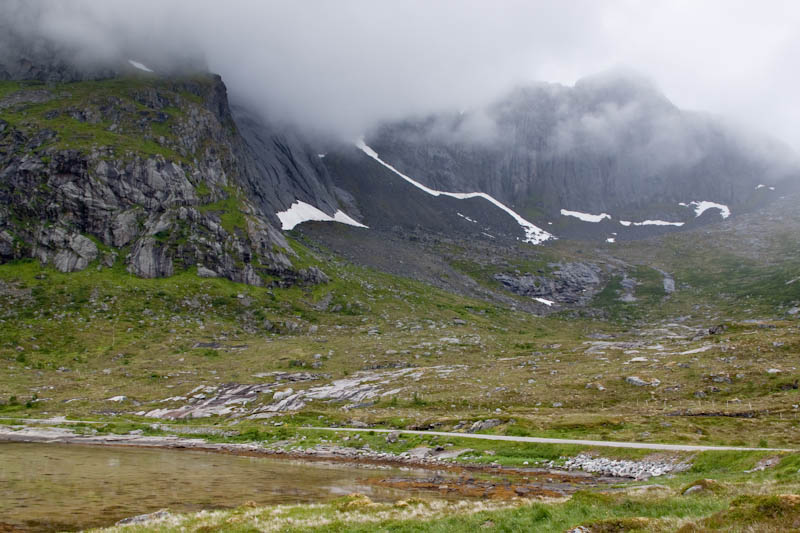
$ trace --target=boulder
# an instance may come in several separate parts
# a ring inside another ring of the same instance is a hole
[[[197,270],[197,276],[204,278],[215,278],[219,276],[217,272],[202,265],[198,263]]]
[[[502,424],[501,420],[497,419],[489,419],[481,421],[475,421],[470,428],[469,432],[473,433],[486,430],[493,428]]]
[[[626,378],[626,382],[629,384],[636,386],[646,386],[650,383],[642,379],[637,376],[630,376]]]
[[[287,388],[286,390],[280,391],[275,392],[273,396],[273,401],[280,401],[291,396],[294,392],[292,388]]]

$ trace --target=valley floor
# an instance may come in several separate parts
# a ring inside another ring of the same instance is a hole
[[[479,261],[477,250],[452,250],[447,262],[476,290],[457,294],[349,262],[313,243],[292,241],[302,263],[322,267],[332,281],[311,287],[257,288],[182,272],[164,279],[142,279],[129,275],[122,265],[93,265],[85,271],[65,275],[27,260],[0,266],[0,421],[7,429],[55,418],[54,428],[100,439],[178,436],[223,445],[245,445],[296,455],[414,457],[437,465],[444,458],[463,468],[605,468],[614,461],[651,464],[647,471],[662,488],[639,492],[627,484],[611,489],[587,489],[551,502],[502,500],[498,503],[379,505],[356,496],[320,506],[251,508],[178,516],[128,529],[205,531],[266,529],[458,531],[495,527],[499,530],[562,531],[583,524],[591,531],[783,531],[798,519],[798,492],[800,460],[794,450],[800,442],[800,360],[798,232],[775,233],[734,254],[729,240],[744,241],[742,225],[737,222],[716,230],[621,245],[596,247],[564,242],[496,261]],[[502,292],[497,273],[545,272],[559,257],[562,262],[604,264],[603,285],[581,305],[515,305],[527,297],[507,292],[500,298],[477,299],[481,291]],[[639,448],[610,447],[584,441],[635,442]],[[665,272],[674,282],[675,292],[665,291]],[[661,466],[687,464],[683,472]],[[695,482],[703,487],[683,494]]]
[[[339,429],[336,436],[344,439],[340,444],[301,449],[280,441],[271,445],[256,440],[249,443],[212,442],[189,435],[171,436],[165,433],[180,433],[182,429],[161,427],[161,436],[145,436],[135,432],[124,435],[80,434],[87,422],[60,420],[41,420],[43,427],[6,426],[0,429],[0,440],[151,447],[214,451],[239,455],[269,454],[278,457],[311,459],[325,461],[339,460],[361,464],[400,464],[431,469],[432,478],[373,478],[382,486],[431,491],[448,499],[408,497],[394,502],[375,502],[361,494],[351,494],[328,503],[261,507],[246,501],[240,507],[184,514],[166,509],[127,519],[104,531],[464,531],[478,528],[502,531],[569,531],[573,533],[620,531],[787,531],[800,521],[800,497],[792,495],[799,490],[800,454],[765,450],[694,450],[690,453],[632,455],[614,460],[601,457],[603,452],[589,444],[557,449],[545,444],[527,442],[512,449],[489,441],[482,452],[498,459],[512,453],[526,457],[555,457],[534,466],[501,467],[497,462],[484,466],[460,459],[468,449],[476,434],[443,439],[441,434],[424,437],[436,447],[417,446],[402,454],[380,451],[379,441],[389,442],[398,435],[367,431],[368,444],[348,452],[346,431]],[[313,438],[320,431],[297,429],[304,437]],[[561,468],[594,471],[569,473]],[[433,455],[438,449],[446,449],[450,454]]]

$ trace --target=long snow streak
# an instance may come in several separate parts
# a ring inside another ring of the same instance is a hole
[[[317,208],[299,200],[294,202],[287,210],[275,214],[281,222],[283,230],[290,230],[302,223],[308,221],[331,221],[338,222],[362,228],[368,227],[356,221],[340,210],[337,210],[333,217],[327,214]]]
[[[153,73],[154,71],[143,64],[137,61],[135,61],[131,59],[128,60],[128,61],[130,65],[131,65],[135,68],[146,72]]]
[[[680,227],[684,225],[684,222],[672,222],[660,220],[647,220],[640,222],[635,222],[623,220],[620,220],[619,223],[624,226],[628,227],[632,225],[635,226],[648,226],[652,225],[657,226],[673,226]]]
[[[485,199],[511,216],[523,229],[526,236],[523,241],[534,244],[539,244],[555,236],[545,231],[526,220],[514,211],[491,196],[482,192],[460,193],[448,192],[435,190],[428,187],[404,174],[392,166],[381,159],[375,151],[365,144],[363,137],[356,142],[356,146],[366,154],[411,184],[429,194],[435,196],[446,196],[458,199],[481,198]]]
[[[640,222],[633,222],[633,226],[651,226],[649,225],[658,226],[673,226],[680,227],[685,224],[682,222],[674,222],[659,220],[647,220]]]

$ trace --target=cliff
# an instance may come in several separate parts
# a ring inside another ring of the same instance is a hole
[[[537,220],[553,220],[561,209],[607,214],[631,220],[650,218],[683,219],[691,213],[677,204],[705,199],[730,205],[735,213],[749,209],[767,197],[755,188],[760,184],[773,186],[796,180],[800,167],[796,156],[789,149],[767,137],[746,133],[715,117],[679,109],[646,80],[630,74],[610,73],[580,80],[574,87],[541,83],[518,88],[485,108],[440,114],[381,125],[367,140],[369,145],[396,168],[435,189],[453,191],[484,191]]]
[[[259,188],[260,180],[252,165],[257,158],[242,138],[229,110],[225,86],[217,75],[163,77],[130,71],[105,79],[47,82],[28,80],[0,82],[0,261],[34,257],[63,271],[122,264],[131,273],[145,277],[168,276],[178,269],[197,269],[200,275],[218,276],[254,285],[325,281],[325,275],[315,268],[301,269],[292,264],[296,256],[282,234],[273,226],[274,215]]]

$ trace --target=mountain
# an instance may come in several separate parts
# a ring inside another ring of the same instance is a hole
[[[357,227],[354,239],[376,234],[370,253],[390,257],[391,235],[419,241],[436,234],[455,244],[468,240],[501,247],[506,243],[542,244],[557,238],[623,240],[705,224],[767,204],[794,187],[799,166],[792,152],[775,141],[744,134],[711,116],[680,110],[646,80],[624,72],[584,78],[572,87],[541,83],[519,88],[484,108],[383,124],[357,143],[331,142],[228,101],[227,90],[219,75],[201,74],[203,61],[189,57],[176,66],[151,57],[116,57],[85,64],[67,48],[47,40],[24,39],[10,30],[4,34],[0,68],[0,262],[34,257],[63,271],[118,265],[142,277],[163,277],[185,269],[255,285],[325,282],[325,274],[299,255],[283,232],[310,221],[334,221]],[[338,239],[333,250],[344,251],[349,245]]]
[[[774,140],[744,133],[714,116],[678,109],[647,80],[628,73],[613,72],[580,80],[572,87],[541,83],[518,88],[485,108],[462,112],[444,113],[382,125],[366,138],[365,144],[391,167],[431,189],[461,193],[480,191],[488,194],[533,222],[562,237],[636,237],[667,228],[690,227],[696,223],[717,220],[731,212],[740,213],[776,199],[780,193],[796,186],[800,165],[791,150]]]
[[[237,127],[228,103],[226,88],[219,76],[205,74],[159,73],[135,59],[85,72],[45,45],[19,48],[17,58],[9,59],[5,49],[0,69],[4,81],[0,81],[0,261],[34,257],[62,271],[81,270],[94,263],[101,267],[124,266],[131,273],[145,277],[163,277],[183,269],[195,269],[205,277],[219,276],[253,285],[315,283],[327,279],[316,267],[296,267],[297,255],[276,226],[275,210],[286,208],[292,202],[278,194],[282,183],[298,187],[325,174],[305,148],[283,134],[262,131],[258,144],[249,145]],[[255,143],[256,136],[243,120],[245,134]]]

